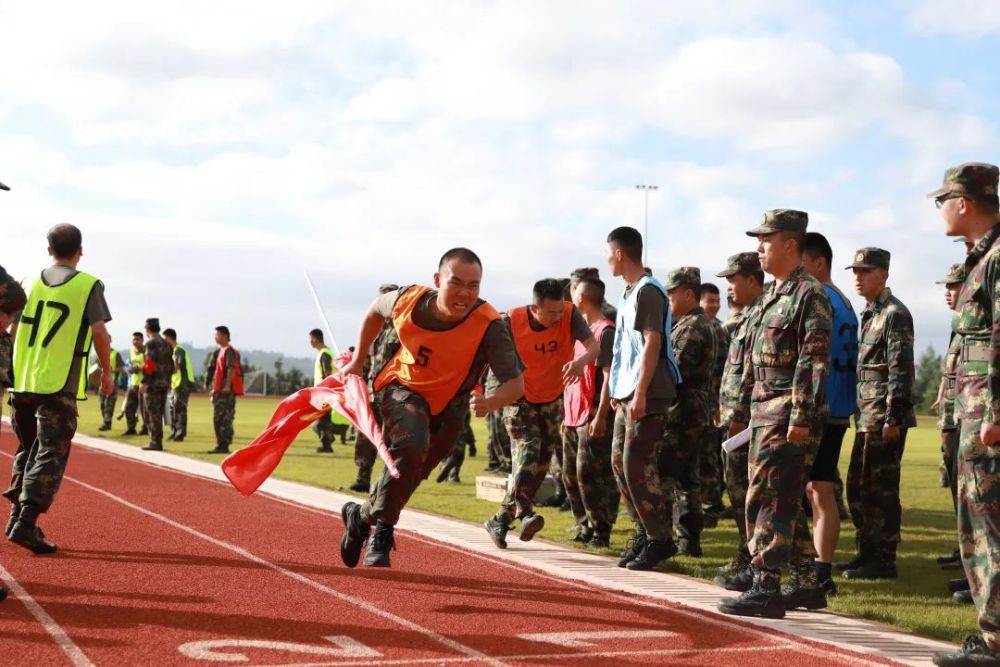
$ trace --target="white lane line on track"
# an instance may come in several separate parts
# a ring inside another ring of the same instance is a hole
[[[529,661],[533,663],[548,660],[559,660],[585,658],[644,657],[660,656],[699,655],[722,653],[737,653],[777,651],[782,649],[773,647],[728,647],[716,649],[664,649],[605,651],[598,651],[583,653],[540,654],[528,654],[504,656],[505,660],[520,662]],[[456,657],[437,659],[389,659],[385,660],[369,659],[362,661],[313,662],[303,663],[286,663],[270,665],[260,665],[255,667],[354,667],[370,665],[381,666],[440,664],[463,664],[474,663],[477,659],[469,657]]]
[[[451,639],[360,599],[347,595],[321,583],[255,555],[245,549],[213,537],[138,505],[107,491],[70,476],[64,478],[133,510],[146,515],[216,546],[236,554],[248,560],[361,609],[369,613],[407,628],[468,657],[496,667],[506,667],[502,661]]]
[[[74,643],[63,629],[2,565],[0,565],[0,578],[14,596],[20,600],[32,615],[43,627],[56,643],[67,655],[74,666],[79,667],[94,667],[94,665],[79,647]]]

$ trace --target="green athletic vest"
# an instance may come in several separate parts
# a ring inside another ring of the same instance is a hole
[[[191,363],[190,356],[180,344],[177,344],[174,349],[174,354],[179,350],[184,353],[185,367],[188,383],[192,383],[194,378],[193,368]],[[171,378],[171,389],[177,389],[182,383],[182,372],[180,368],[176,368]]]
[[[143,351],[136,351],[134,346],[129,349],[130,366],[131,370],[141,369],[144,364],[145,359]],[[143,376],[141,372],[136,373],[132,372],[130,375],[130,385],[134,387],[140,387]]]
[[[314,368],[314,385],[319,385],[326,377],[323,371],[322,364],[322,357],[325,355],[329,355],[331,362],[331,366],[332,368],[333,356],[333,352],[327,347],[320,350],[316,358]]]
[[[64,389],[74,365],[78,364],[80,368],[77,399],[86,400],[87,365],[92,339],[92,328],[85,322],[87,303],[98,278],[80,271],[61,286],[48,286],[40,276],[34,283],[19,321],[13,358],[15,373],[15,393],[56,394]]]

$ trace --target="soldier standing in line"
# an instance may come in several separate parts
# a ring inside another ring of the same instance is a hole
[[[699,304],[701,281],[700,270],[696,267],[681,267],[668,275],[665,285],[672,315],[671,346],[683,381],[678,388],[676,401],[668,410],[664,435],[665,443],[659,461],[660,479],[665,480],[664,491],[672,489],[675,496],[674,513],[679,553],[694,557],[702,557],[700,538],[704,525],[701,486],[705,469],[699,462],[705,456],[704,443],[711,438],[709,431],[714,428],[713,417],[718,401],[713,391],[716,356],[716,340],[712,325]],[[717,472],[709,471],[709,484],[717,483]],[[710,456],[718,456],[716,448]]]
[[[489,463],[486,471],[507,475],[511,473],[511,446],[509,437],[503,423],[502,411],[493,411],[487,415],[486,420],[489,436]],[[496,390],[500,385],[492,369],[488,369],[485,375],[483,383],[484,391],[488,394]]]
[[[554,449],[561,448],[561,427],[564,409],[563,395],[566,384],[578,381],[586,367],[596,360],[599,350],[592,331],[577,309],[563,298],[563,288],[558,280],[549,278],[534,283],[532,304],[509,310],[507,321],[518,356],[524,365],[524,395],[504,409],[504,421],[511,439],[513,476],[506,495],[495,515],[483,525],[497,548],[506,548],[506,536],[515,518],[520,520],[519,540],[529,542],[544,525],[544,518],[534,511],[534,497],[550,468]],[[574,360],[574,342],[581,342],[587,351]]]
[[[826,607],[826,598],[819,584],[813,561],[815,552],[801,503],[827,415],[826,388],[832,321],[830,302],[821,284],[806,273],[802,265],[801,249],[808,222],[807,213],[788,209],[767,210],[759,226],[746,234],[758,238],[758,253],[763,270],[774,277],[754,318],[758,325],[745,362],[740,402],[745,404],[745,396],[750,393],[752,431],[749,454],[748,528],[753,528],[748,544],[751,555],[752,586],[739,597],[721,599],[717,607],[722,613],[783,619],[786,609]],[[780,590],[781,569],[790,568],[790,586]],[[733,421],[730,430],[733,436],[747,426]]]
[[[144,347],[143,375],[141,389],[146,405],[146,417],[151,441],[142,449],[148,451],[162,451],[164,420],[164,413],[172,376],[174,372],[173,354],[170,346],[160,334],[160,326],[158,318],[150,318],[146,320],[145,329],[147,340]]]
[[[354,460],[357,470],[356,481],[348,488],[357,492],[368,492],[370,488],[371,476],[378,455],[375,446],[362,434],[358,432],[355,437]],[[387,322],[374,341],[362,369],[363,377],[367,380],[373,396],[375,378],[372,374],[372,368],[381,368],[389,361],[384,345],[387,331],[392,327],[392,322]],[[399,290],[399,286],[395,284],[381,284],[378,290],[379,296]],[[352,352],[357,353],[352,346]]]
[[[942,360],[941,379],[936,399],[931,407],[938,412],[939,419],[937,424],[941,437],[942,462],[940,466],[941,481],[942,487],[949,488],[954,510],[957,514],[958,503],[957,490],[957,456],[960,432],[960,420],[956,419],[954,410],[957,367],[961,360],[962,337],[952,331],[948,349]],[[957,306],[959,293],[966,277],[964,264],[956,264],[951,266],[944,279],[935,283],[945,285],[945,300],[949,310],[954,311]],[[962,568],[960,551],[956,549],[952,555],[938,558],[937,562],[944,569],[958,569]],[[971,592],[968,599],[971,603]]]
[[[958,651],[934,655],[935,664],[945,667],[972,665],[1000,665],[1000,563],[997,558],[1000,548],[1000,379],[1000,328],[996,319],[1000,309],[998,278],[1000,274],[1000,207],[998,203],[998,167],[982,163],[965,163],[945,171],[942,187],[929,195],[940,210],[947,236],[963,237],[974,244],[965,262],[967,274],[952,321],[954,332],[963,337],[956,384],[956,417],[961,421],[958,454],[958,527],[961,556],[978,614],[979,635],[970,635]]]
[[[603,282],[593,277],[585,277],[575,283],[572,301],[586,321],[598,343],[599,353],[595,363],[586,368],[580,382],[569,385],[565,393],[565,418],[563,423],[564,481],[577,524],[576,541],[598,547],[609,547],[612,527],[616,519],[620,497],[611,464],[611,440],[613,429],[613,413],[610,408],[608,381],[613,354],[614,323],[603,315],[602,308],[606,288]],[[583,355],[586,349],[577,342],[576,355]]]
[[[100,391],[105,396],[113,390],[113,376],[110,360],[110,338],[104,324],[111,319],[104,296],[103,284],[95,277],[76,269],[83,255],[81,230],[71,225],[61,224],[50,229],[47,236],[49,253],[55,264],[43,270],[32,286],[14,334],[12,420],[19,444],[14,460],[10,487],[3,494],[12,504],[11,518],[7,526],[8,540],[37,554],[50,554],[57,550],[56,545],[46,541],[37,523],[38,516],[50,509],[62,481],[78,419],[76,400],[86,400],[87,362],[93,342],[101,368]]]
[[[832,559],[839,539],[841,522],[837,500],[836,481],[840,477],[838,467],[843,440],[851,417],[857,409],[858,321],[849,300],[833,283],[831,277],[832,249],[823,234],[811,232],[806,234],[803,246],[803,264],[807,272],[822,284],[830,301],[832,310],[831,353],[827,384],[827,401],[829,410],[819,447],[811,470],[807,487],[808,501],[814,526],[814,543],[817,553],[815,564],[819,581],[827,596],[836,595],[837,589],[832,577]]]
[[[97,429],[100,431],[109,431],[112,427],[112,422],[117,401],[117,380],[124,371],[125,367],[124,360],[120,352],[112,348],[111,353],[111,362],[115,381],[115,385],[112,392],[107,396],[99,395],[99,401],[102,417],[102,425]]]
[[[741,397],[741,386],[745,360],[755,324],[754,317],[761,300],[764,288],[764,275],[756,252],[743,252],[729,257],[725,269],[716,275],[727,279],[731,313],[735,313],[726,324],[729,329],[730,341],[720,391],[720,423],[727,436],[733,423],[744,425],[750,423],[750,407],[749,396]],[[748,447],[744,446],[726,453],[726,486],[739,535],[738,552],[731,562],[721,568],[714,579],[717,584],[727,589],[740,592],[748,590],[752,584],[751,557],[747,546],[746,499],[748,488]]]
[[[123,435],[137,435],[136,427],[140,414],[144,417],[142,432],[148,432],[145,422],[145,411],[141,410],[140,389],[142,382],[142,369],[144,361],[144,347],[143,334],[139,332],[132,332],[132,346],[129,351],[129,385],[126,395],[124,410],[127,428]]]
[[[862,313],[859,341],[856,435],[851,455],[847,484],[849,510],[857,532],[857,556],[841,566],[844,577],[850,579],[897,578],[896,551],[900,540],[901,512],[899,493],[901,465],[908,429],[916,426],[913,402],[914,365],[913,360],[913,320],[906,306],[896,298],[886,284],[889,276],[890,253],[883,249],[868,247],[858,250],[849,269],[854,271],[856,291],[865,298],[867,306]]]
[[[725,363],[728,354],[729,334],[717,315],[721,306],[721,297],[719,289],[714,283],[706,282],[701,285],[700,305],[713,328],[716,344],[716,357],[713,372],[713,401],[712,428],[708,429],[700,457],[702,499],[705,513],[705,527],[716,527],[719,518],[734,518],[732,507],[727,511],[723,503],[722,490],[725,486],[724,475],[724,461],[721,446],[723,435],[721,427],[718,400]]]
[[[233,425],[235,416],[236,397],[243,395],[243,379],[239,352],[230,344],[230,332],[227,326],[221,325],[215,328],[215,341],[219,347],[214,371],[211,398],[213,406],[213,421],[217,445],[210,453],[221,454],[228,454],[234,435]]]
[[[334,372],[334,356],[332,350],[325,345],[323,331],[317,328],[309,331],[310,345],[317,353],[314,365],[314,386],[318,385]],[[328,453],[333,451],[332,446],[335,437],[332,410],[327,412],[314,423],[314,429],[320,440],[320,447],[315,450],[319,453]]]
[[[8,329],[26,303],[26,296],[21,286],[0,267],[0,413],[2,413],[2,401],[5,391],[13,385],[12,370],[13,341]],[[0,582],[0,601],[6,599],[8,593],[6,588]],[[6,189],[1,182],[0,189]]]
[[[174,365],[174,371],[172,376],[168,401],[170,408],[170,420],[171,432],[167,438],[172,441],[182,442],[186,436],[189,398],[194,384],[194,374],[190,356],[185,348],[177,342],[177,335],[175,329],[169,328],[163,331],[163,337],[171,348]]]
[[[671,453],[663,451],[672,444],[664,439],[667,411],[674,401],[681,378],[667,337],[672,329],[671,311],[665,290],[645,269],[642,263],[643,238],[638,231],[630,227],[617,227],[607,237],[608,263],[612,275],[621,277],[627,285],[619,303],[609,390],[615,412],[612,452],[612,465],[618,487],[635,530],[617,565],[633,570],[649,570],[678,552],[673,539],[673,492],[661,479],[659,461]]]

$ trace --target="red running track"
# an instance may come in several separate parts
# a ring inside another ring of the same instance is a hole
[[[399,531],[392,569],[349,569],[340,564],[338,546],[342,529],[338,511],[326,513],[260,495],[244,499],[229,486],[78,446],[73,451],[67,476],[53,509],[40,523],[61,549],[53,556],[36,556],[5,541],[0,546],[0,579],[17,582],[9,599],[0,604],[0,665],[207,665],[230,662],[243,665],[576,665],[811,665],[886,664],[881,661],[763,631],[728,618],[692,611],[676,605],[591,588]],[[9,432],[0,437],[0,470],[7,472],[15,444]]]

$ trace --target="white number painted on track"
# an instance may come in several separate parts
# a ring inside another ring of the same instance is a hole
[[[587,632],[578,632],[531,633],[518,635],[519,639],[559,645],[564,647],[579,648],[589,647],[601,640],[628,639],[646,639],[676,637],[677,633],[669,631],[595,631]]]
[[[328,636],[322,638],[335,646],[320,646],[302,643],[262,640],[226,639],[189,642],[182,645],[178,649],[181,654],[191,659],[218,662],[249,662],[249,657],[240,650],[259,649],[341,658],[374,658],[382,656],[379,652],[347,636]]]

